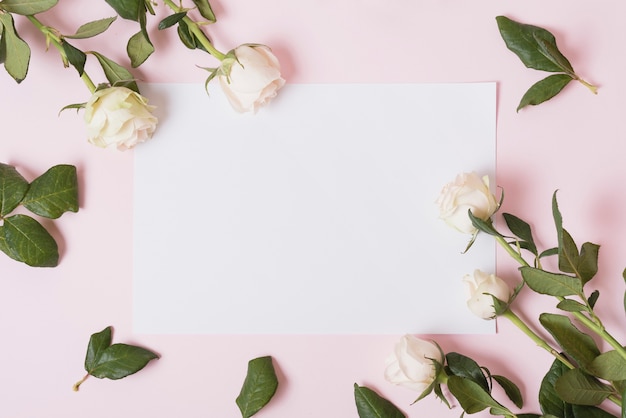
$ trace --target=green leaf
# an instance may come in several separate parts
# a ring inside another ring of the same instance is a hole
[[[190,31],[188,26],[184,20],[180,20],[178,25],[177,32],[181,41],[187,48],[192,49],[197,49],[196,41],[195,37]]]
[[[99,53],[92,51],[91,53],[97,58],[102,67],[107,79],[112,85],[116,85],[120,83],[127,83],[125,86],[136,92],[140,92],[132,74],[127,69],[111,60]]]
[[[13,258],[34,267],[55,267],[58,263],[59,256],[58,247],[55,240],[41,224],[34,219],[26,215],[18,214],[5,218],[3,228],[6,245],[14,256]]]
[[[40,216],[55,219],[59,217],[67,211],[78,212],[78,185],[76,169],[73,165],[56,165],[37,178],[32,182],[28,191],[22,201],[23,205],[32,212]]]
[[[354,387],[354,396],[359,418],[404,418],[407,416],[399,410],[395,405],[372,390],[363,386],[358,386],[355,382]]]
[[[567,84],[575,78],[567,74],[553,74],[537,82],[531,86],[523,96],[516,110],[518,111],[529,105],[538,105],[556,96]]]
[[[577,273],[577,267],[580,261],[580,255],[577,247],[571,235],[563,228],[561,234],[561,239],[559,247],[559,270],[566,273]]]
[[[208,0],[193,0],[193,2],[198,9],[199,13],[200,11],[201,16],[208,20],[209,22],[214,23],[216,22],[216,17],[214,13]]]
[[[61,44],[66,55],[68,61],[77,71],[80,77],[84,72],[84,68],[86,61],[86,55],[85,53],[69,44],[69,43],[65,41]]]
[[[114,380],[120,379],[135,373],[144,368],[151,360],[160,358],[159,356],[151,351],[137,346],[124,344],[115,344],[111,345],[111,327],[107,327],[103,331],[94,334],[90,337],[85,360],[85,369],[89,375],[99,378],[106,378]]]
[[[551,72],[562,72],[573,74],[574,72],[569,62],[560,52],[557,47],[555,37],[548,31],[542,28],[536,26],[520,23],[512,20],[504,16],[498,16],[496,19],[500,33],[508,49],[517,55],[526,67]]]
[[[473,215],[469,209],[468,211],[468,215],[470,218],[474,227],[481,231],[493,236],[503,236],[495,229],[491,220],[485,221]]]
[[[236,403],[240,410],[243,418],[248,418],[254,415],[266,405],[271,399],[275,393],[278,386],[278,382],[272,361],[272,357],[266,356],[254,359],[249,361],[248,366],[247,374],[242,387],[240,393],[236,399]]]
[[[481,386],[485,391],[489,392],[490,388],[489,384],[483,373],[482,368],[471,358],[455,352],[446,353],[446,362],[451,373],[457,376],[469,379]]]
[[[590,307],[593,309],[598,299],[600,294],[598,290],[594,290],[589,297],[587,301]]]
[[[576,418],[615,418],[615,416],[595,406],[576,405],[572,405],[573,417]]]
[[[539,401],[541,409],[544,415],[552,415],[561,418],[573,418],[573,414],[571,405],[564,402],[559,396],[554,387],[557,380],[565,371],[569,370],[566,366],[557,359],[555,359],[552,364],[549,370],[542,380],[539,392]]]
[[[134,21],[138,21],[140,13],[143,11],[145,14],[145,0],[105,0],[117,13],[121,18]]]
[[[558,249],[559,248],[555,247],[546,250],[539,254],[539,258],[541,258],[549,256],[558,255]]]
[[[15,260],[21,262],[25,261],[24,260],[20,259],[18,254],[17,254],[7,245],[5,237],[5,231],[4,226],[0,225],[0,251],[4,252],[6,255]]]
[[[568,403],[580,405],[598,405],[603,402],[606,398],[612,394],[612,388],[602,383],[593,377],[585,373],[579,369],[573,369],[565,372],[555,383],[555,388],[560,398]]]
[[[579,262],[577,266],[577,270],[580,277],[582,279],[583,285],[592,279],[596,274],[598,270],[598,259],[599,245],[593,244],[594,243],[585,242],[581,248]]]
[[[621,356],[619,352],[613,350],[601,354],[592,361],[589,368],[592,374],[600,378],[611,381],[615,381],[626,380],[626,360]]]
[[[570,299],[564,299],[557,304],[557,308],[569,312],[586,312],[589,310],[587,306],[577,301]]]
[[[534,291],[539,293],[553,296],[562,297],[573,295],[582,295],[582,282],[576,277],[548,272],[537,268],[529,267],[521,267],[520,269],[522,276],[529,287]]]
[[[576,361],[583,370],[588,370],[589,366],[600,353],[600,352],[593,339],[588,335],[582,332],[572,324],[570,319],[567,316],[547,313],[542,313],[539,318],[541,323],[544,327],[555,339],[567,355]]]
[[[507,213],[503,213],[503,217],[509,229],[513,234],[519,238],[525,243],[524,247],[532,253],[536,255],[537,251],[532,234],[531,228],[529,224],[517,217],[511,214]]]
[[[127,47],[127,53],[131,61],[131,66],[135,68],[141,65],[154,51],[154,47],[149,38],[146,38],[144,31],[140,31],[131,37],[128,42]]]
[[[3,0],[0,4],[0,8],[8,12],[26,16],[41,13],[55,6],[58,2],[58,0]]]
[[[96,36],[106,31],[115,20],[116,20],[117,16],[114,16],[109,18],[105,18],[87,23],[79,27],[74,35],[65,35],[64,38],[75,39],[84,39]]]
[[[28,183],[18,172],[14,167],[6,164],[0,163],[0,218],[10,213],[19,205],[26,193],[29,187]]]
[[[517,385],[510,380],[504,376],[498,375],[492,375],[493,379],[504,389],[505,393],[514,404],[519,408],[523,408],[523,397],[520,390]]]
[[[7,13],[0,13],[0,22],[3,28],[2,38],[0,39],[3,58],[5,68],[10,75],[19,83],[24,80],[27,74],[30,60],[30,49],[27,43],[20,38],[15,29],[13,18],[11,14]]]
[[[471,414],[490,408],[492,415],[503,415],[508,416],[512,415],[510,411],[496,401],[482,386],[471,380],[454,375],[449,377],[448,382],[448,388],[466,413]]]
[[[159,22],[158,27],[159,30],[163,30],[168,28],[178,23],[187,15],[186,11],[183,12],[175,13],[166,17]]]

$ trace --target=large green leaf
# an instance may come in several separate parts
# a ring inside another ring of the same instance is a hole
[[[552,415],[559,418],[574,418],[571,405],[566,403],[561,399],[556,391],[555,386],[556,381],[569,369],[557,359],[553,361],[553,362],[549,370],[542,380],[538,396],[541,409],[544,415]]]
[[[581,280],[576,277],[548,272],[537,268],[529,267],[525,266],[520,268],[522,276],[529,287],[534,291],[539,293],[553,296],[562,297],[573,295],[582,295],[582,285]]]
[[[575,78],[568,74],[553,74],[537,82],[530,87],[521,99],[516,111],[518,111],[529,105],[538,105],[556,96],[567,84]]]
[[[145,13],[145,0],[105,0],[118,14],[120,16],[124,19],[135,21],[138,21],[141,12]]]
[[[587,370],[596,357],[600,356],[600,351],[592,338],[575,327],[567,316],[548,313],[542,313],[539,318],[541,323],[544,327],[554,338],[568,356],[575,360],[582,369]]]
[[[112,16],[114,17],[105,18],[94,21],[81,25],[77,30],[74,35],[65,35],[64,38],[79,39],[84,39],[96,36],[102,33],[108,29],[112,23],[116,20],[117,16]]]
[[[542,28],[536,26],[520,23],[512,20],[504,16],[498,16],[496,19],[500,33],[508,49],[515,53],[520,59],[526,67],[551,72],[563,72],[574,75],[574,71],[570,63],[561,53],[558,49],[555,38],[550,32]]]
[[[210,22],[215,23],[216,21],[216,17],[214,13],[208,0],[193,0],[193,2],[202,16]]]
[[[93,334],[90,339],[85,360],[85,369],[89,375],[99,378],[106,378],[114,380],[120,379],[135,373],[144,368],[151,360],[160,358],[159,356],[151,351],[144,348],[132,345],[122,344],[111,344],[111,327],[107,327],[103,331]]]
[[[24,80],[27,74],[30,60],[30,48],[27,43],[20,38],[15,28],[12,15],[8,13],[0,13],[0,22],[3,28],[1,41],[1,46],[5,69],[15,80],[18,83]]]
[[[451,373],[457,376],[469,379],[481,386],[485,391],[489,391],[490,387],[484,375],[481,367],[471,358],[455,352],[446,353],[446,362]]]
[[[355,382],[354,387],[354,391],[355,401],[359,418],[404,418],[407,416],[396,407],[393,403],[379,395],[374,391],[364,386],[358,386]]]
[[[598,405],[603,402],[606,398],[612,394],[612,388],[602,383],[595,378],[585,373],[579,369],[573,369],[565,372],[555,383],[555,389],[561,399],[568,403],[580,405]]]
[[[4,218],[4,223],[3,227],[5,243],[14,256],[13,258],[34,267],[53,267],[57,265],[59,257],[58,248],[56,241],[41,224],[31,217],[22,214],[18,214]]]
[[[236,399],[236,403],[240,410],[243,418],[248,418],[254,415],[266,405],[274,395],[278,386],[278,380],[273,366],[272,357],[266,356],[253,359],[248,362],[248,370],[242,387],[240,393]]]
[[[626,359],[615,350],[612,350],[601,354],[594,359],[590,365],[590,372],[594,375],[605,380],[614,381],[626,380]]]
[[[90,52],[96,57],[101,65],[107,79],[112,85],[116,85],[122,83],[127,87],[136,92],[140,92],[132,74],[127,69],[101,54],[94,51]]]
[[[55,6],[58,2],[58,0],[3,0],[0,4],[0,8],[10,13],[13,13],[21,15],[33,15],[44,12]]]
[[[149,38],[146,37],[144,31],[139,31],[130,38],[127,45],[127,53],[131,61],[131,66],[135,68],[139,66],[153,53],[155,49]]]
[[[19,205],[26,193],[29,187],[28,183],[18,172],[14,167],[6,164],[0,163],[0,216],[2,217],[10,213]]]
[[[452,394],[457,400],[463,409],[468,414],[472,414],[483,410],[489,407],[492,415],[501,415],[508,416],[512,415],[510,411],[500,404],[481,386],[475,382],[469,379],[453,375],[448,378],[448,388]]]
[[[595,406],[577,405],[572,405],[572,409],[574,418],[617,418],[613,415]]]
[[[34,213],[41,216],[54,219],[58,218],[67,211],[78,212],[78,185],[76,169],[73,165],[56,165],[34,180],[31,185],[22,202],[25,207]]]

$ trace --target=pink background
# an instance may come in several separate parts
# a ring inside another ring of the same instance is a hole
[[[383,378],[384,360],[400,336],[166,336],[133,334],[131,319],[131,283],[132,153],[98,149],[85,142],[81,117],[70,111],[56,115],[64,105],[86,101],[89,95],[72,69],[63,70],[55,50],[44,53],[44,41],[23,18],[17,28],[34,49],[29,77],[18,87],[6,73],[0,77],[4,94],[0,106],[3,134],[0,161],[14,165],[30,180],[56,163],[76,164],[80,174],[81,212],[65,215],[52,227],[62,249],[61,265],[54,269],[32,269],[0,256],[0,371],[0,415],[4,417],[240,417],[234,401],[245,375],[247,360],[262,355],[273,355],[280,379],[278,393],[258,417],[357,417],[353,396],[353,382],[371,387],[397,404],[410,417],[425,416],[458,417],[461,408],[450,410],[431,397],[410,406],[417,394],[388,384]],[[602,290],[598,308],[613,332],[623,339],[622,271],[626,263],[625,185],[623,100],[626,89],[623,18],[626,7],[621,1],[526,1],[522,2],[441,0],[322,0],[317,2],[213,0],[218,23],[208,29],[216,47],[225,51],[247,41],[270,45],[282,63],[285,77],[290,83],[411,82],[498,82],[497,184],[506,190],[504,209],[532,222],[543,249],[555,244],[550,209],[551,193],[557,188],[566,226],[579,244],[588,240],[602,245],[599,276],[590,284]],[[538,107],[514,111],[526,88],[547,74],[525,68],[504,46],[494,19],[498,14],[552,30],[562,50],[582,77],[601,87],[596,97],[580,84],[572,83],[558,97]],[[445,351],[459,351],[474,358],[494,373],[505,374],[520,384],[527,400],[524,412],[539,412],[536,399],[539,382],[552,360],[505,321],[499,321],[497,336],[433,336]],[[163,356],[139,373],[121,381],[89,379],[76,394],[70,388],[84,374],[83,363],[88,337],[108,325],[115,326],[114,341],[148,346]],[[195,66],[211,66],[217,63],[206,54],[181,47],[172,30],[154,35],[157,51],[135,74],[143,81],[203,81],[206,73]],[[85,21],[114,15],[105,2],[61,0],[58,11],[42,15],[42,20],[68,34]],[[120,20],[103,36],[82,44],[124,62],[124,44],[137,27]],[[553,310],[553,300],[525,293],[517,300],[517,310],[533,323],[540,310]],[[498,274],[514,285],[519,280],[515,264],[499,251]],[[100,74],[90,58],[89,70],[98,83]],[[423,297],[440,297],[445,304],[445,295],[416,295],[416,304]],[[207,136],[213,122],[207,114]]]

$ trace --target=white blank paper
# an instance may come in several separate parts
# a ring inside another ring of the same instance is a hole
[[[495,246],[486,236],[466,254],[461,254],[469,239],[439,221],[435,201],[443,185],[465,170],[495,175],[495,83],[459,84],[370,84],[286,85],[275,100],[255,114],[238,114],[231,108],[215,84],[208,95],[201,84],[153,84],[140,86],[161,119],[155,137],[134,150],[134,327],[139,333],[256,334],[351,334],[474,333],[494,332],[494,323],[474,318],[466,307],[462,276],[478,268],[495,271]]]

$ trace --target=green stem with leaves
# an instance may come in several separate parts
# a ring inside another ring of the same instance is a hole
[[[182,20],[186,23],[190,31],[196,38],[205,49],[210,54],[216,58],[221,61],[227,56],[215,48],[206,35],[200,27],[200,24],[185,16]],[[163,0],[164,4],[168,6],[172,10],[176,13],[180,13],[185,11],[185,9],[176,5],[172,0]]]
[[[68,67],[68,60],[67,55],[62,45],[63,41],[61,36],[57,30],[45,25],[33,15],[25,16],[46,38],[46,42],[52,44],[56,48],[60,55],[65,67]],[[96,86],[87,73],[83,71],[80,77],[92,94],[96,91]]]

